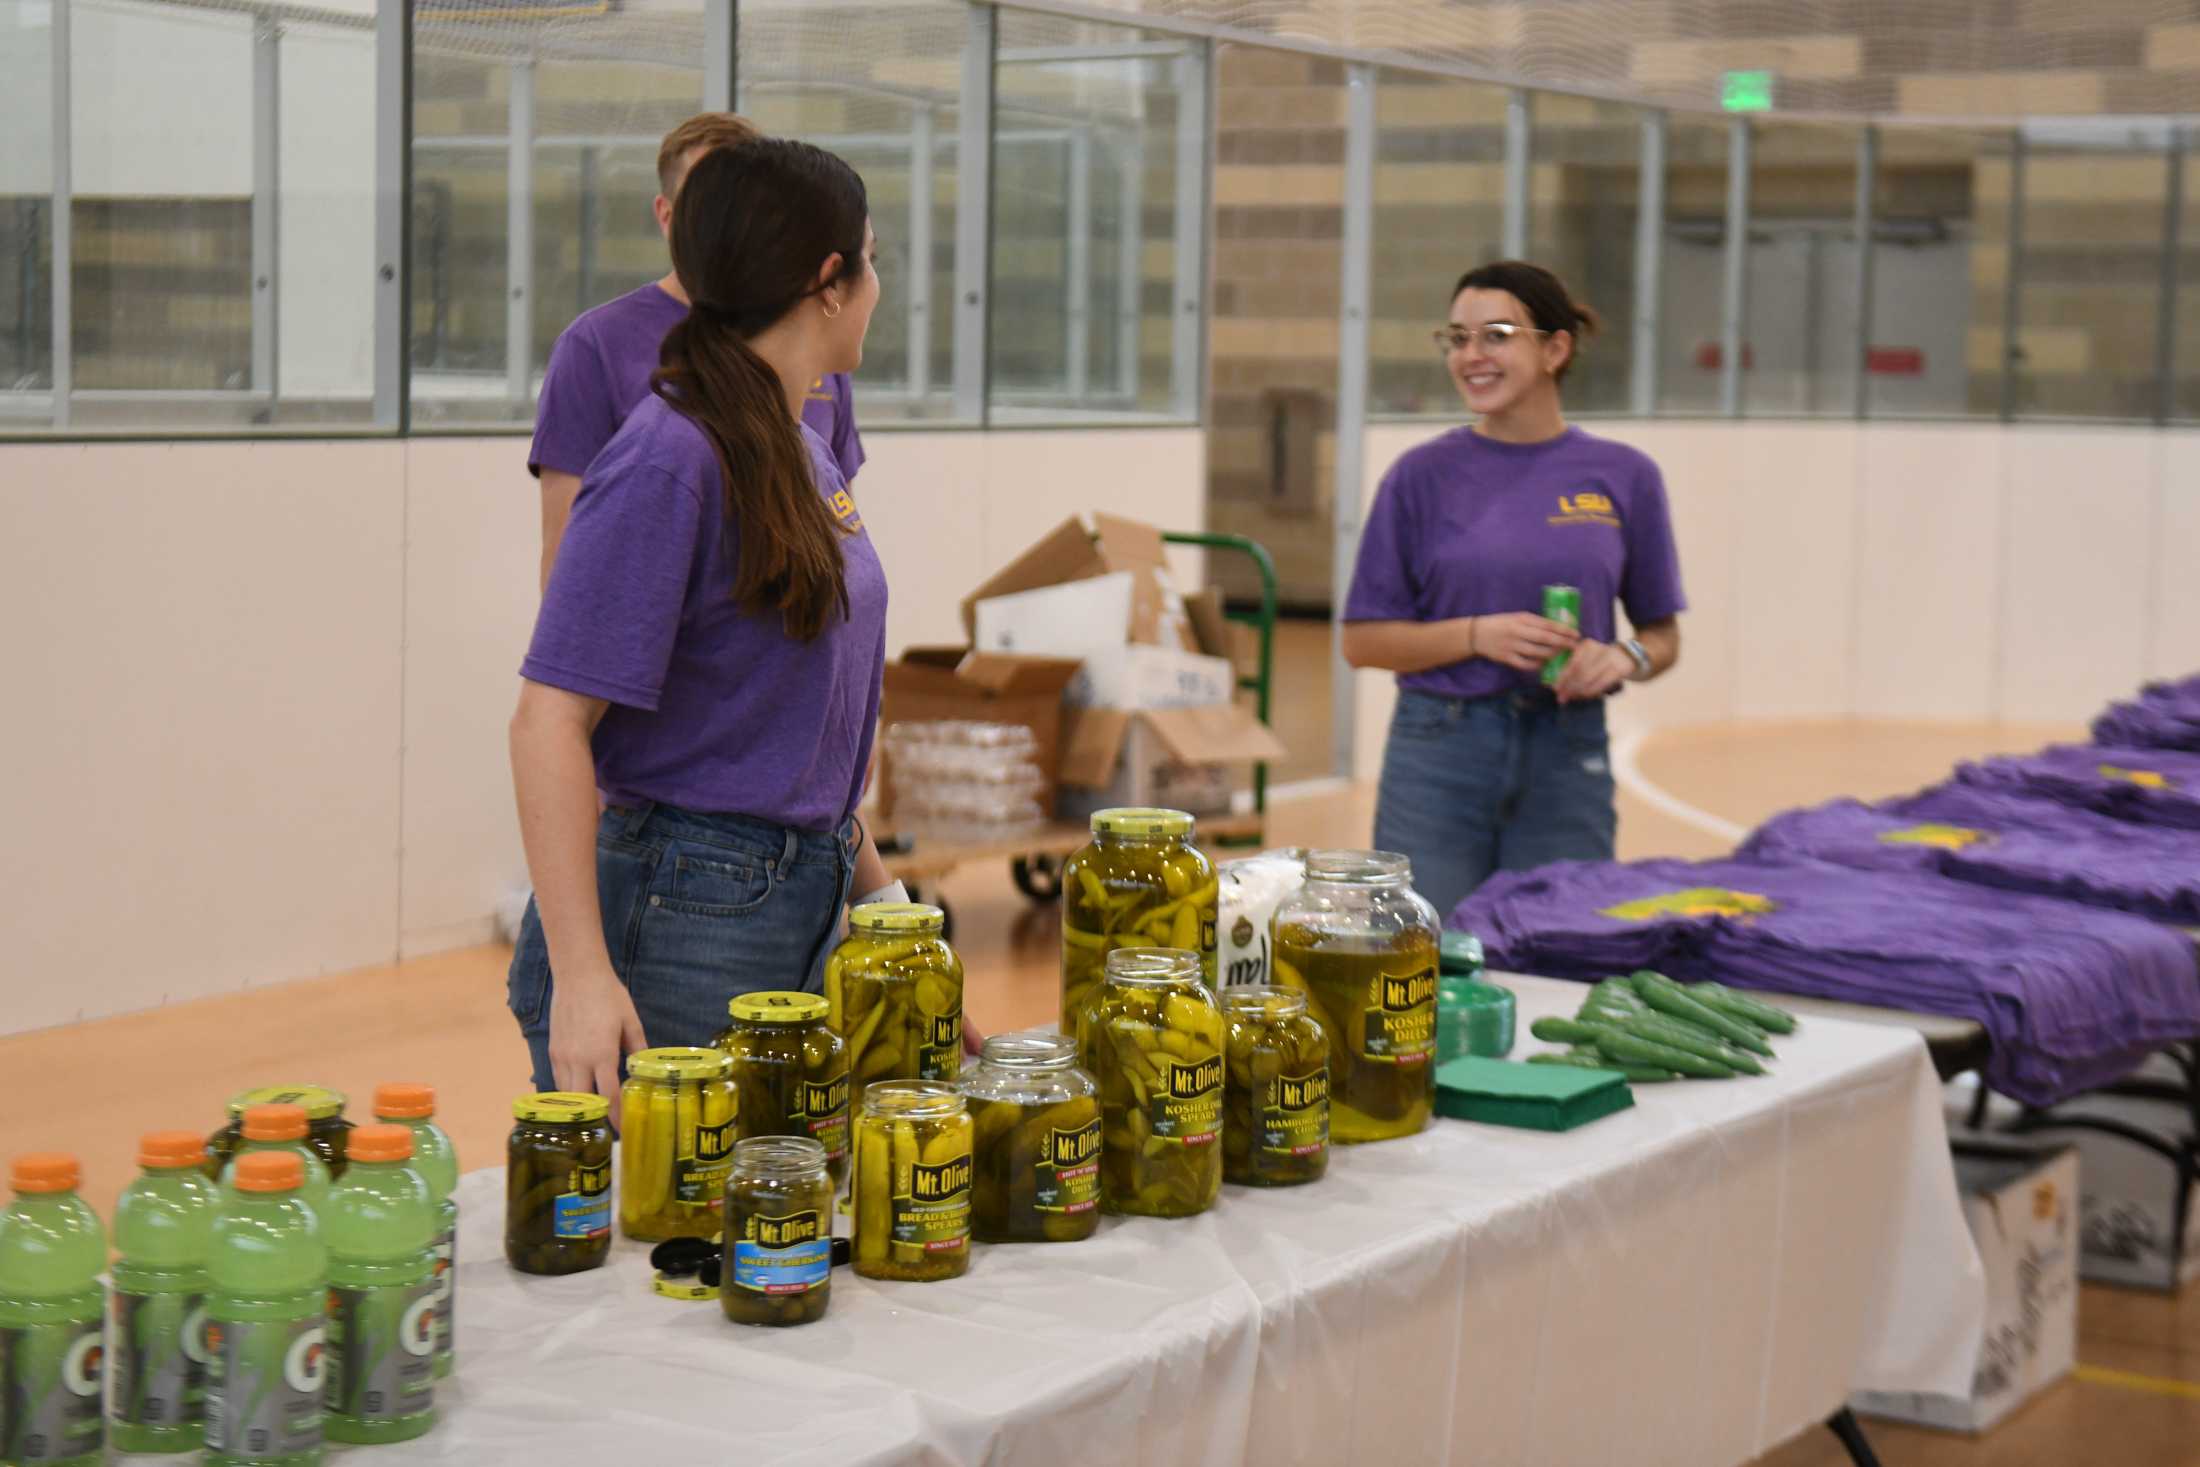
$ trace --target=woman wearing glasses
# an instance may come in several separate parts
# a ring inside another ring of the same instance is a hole
[[[1603,700],[1627,682],[1657,678],[1678,660],[1684,598],[1664,488],[1657,466],[1640,451],[1568,426],[1560,385],[1595,317],[1548,269],[1508,260],[1469,271],[1454,289],[1448,323],[1434,335],[1472,422],[1404,454],[1385,477],[1366,522],[1344,616],[1342,651],[1351,665],[1398,673],[1400,694],[1384,755],[1374,843],[1412,858],[1416,887],[1445,914],[1494,871],[1613,857],[1616,819]],[[1579,588],[1579,631],[1542,616],[1544,586]],[[1547,686],[1543,668],[1563,653],[1564,670]],[[1621,634],[1614,604],[1623,604],[1632,633]]]

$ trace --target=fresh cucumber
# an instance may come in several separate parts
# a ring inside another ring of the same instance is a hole
[[[1795,1031],[1796,1021],[1793,1015],[1782,1009],[1717,983],[1706,981],[1687,985],[1687,991],[1705,1004],[1740,1020],[1772,1033],[1784,1035]]]
[[[1714,1030],[1729,1042],[1758,1055],[1770,1057],[1773,1051],[1754,1028],[1706,1005],[1664,975],[1645,970],[1634,974],[1632,979],[1636,992],[1651,1008]]]
[[[1610,1059],[1628,1064],[1667,1069],[1704,1079],[1729,1079],[1738,1072],[1727,1065],[1672,1046],[1644,1039],[1608,1023],[1589,1023],[1553,1017],[1538,1018],[1530,1027],[1534,1037],[1555,1043],[1592,1044]]]
[[[1528,1063],[1564,1066],[1605,1071],[1619,1074],[1632,1083],[1660,1083],[1679,1079],[1675,1072],[1658,1068],[1624,1064],[1606,1059],[1599,1054],[1555,1053],[1540,1053],[1528,1057]]]
[[[1725,1065],[1746,1075],[1761,1076],[1766,1072],[1748,1053],[1715,1037],[1701,1037],[1696,1028],[1655,1013],[1647,1013],[1617,1022],[1615,1026],[1640,1038],[1685,1050]]]

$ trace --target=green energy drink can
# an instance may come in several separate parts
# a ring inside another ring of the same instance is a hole
[[[1542,616],[1546,619],[1578,631],[1581,624],[1581,593],[1577,587],[1565,585],[1548,585],[1543,588]],[[1562,651],[1550,658],[1542,668],[1541,681],[1546,687],[1555,686],[1569,662],[1570,654]]]

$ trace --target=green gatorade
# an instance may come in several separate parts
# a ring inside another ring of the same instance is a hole
[[[233,1183],[237,1165],[244,1156],[261,1153],[291,1154],[300,1157],[304,1178],[299,1194],[318,1216],[326,1206],[331,1176],[326,1162],[309,1143],[309,1119],[304,1107],[292,1104],[271,1103],[249,1107],[242,1116],[242,1145],[221,1174],[225,1185]]]
[[[107,1262],[106,1238],[95,1213],[75,1195],[80,1176],[77,1159],[66,1154],[31,1154],[14,1159],[10,1179],[16,1200],[0,1215],[0,1461],[15,1466],[95,1467],[102,1459],[103,1295],[99,1277]]]
[[[108,1438],[118,1452],[173,1453],[199,1450],[204,1437],[206,1267],[220,1192],[205,1175],[206,1145],[191,1131],[154,1132],[141,1138],[137,1157],[143,1172],[122,1194],[114,1215],[115,1244],[120,1256],[112,1269],[111,1315],[113,1328],[105,1372],[109,1381]]]
[[[412,1166],[428,1184],[438,1206],[439,1218],[435,1247],[437,1288],[435,1374],[440,1378],[451,1374],[455,1359],[455,1251],[458,1214],[455,1192],[460,1171],[451,1138],[434,1122],[436,1098],[433,1088],[424,1084],[388,1083],[377,1088],[374,1100],[375,1119],[405,1126],[413,1135]]]
[[[385,1444],[421,1436],[434,1425],[436,1284],[434,1248],[439,1222],[432,1189],[412,1166],[413,1134],[403,1125],[377,1124],[357,1128],[350,1134],[348,1172],[332,1189],[325,1228],[329,1248],[327,1434],[333,1441]]]
[[[206,1462],[221,1467],[316,1467],[323,1459],[323,1395],[326,1377],[325,1344],[329,1258],[318,1217],[300,1193],[306,1176],[304,1161],[293,1152],[261,1150],[236,1157],[216,1217],[208,1263]]]

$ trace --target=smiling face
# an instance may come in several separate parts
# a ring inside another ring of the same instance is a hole
[[[1482,418],[1501,417],[1542,392],[1556,392],[1556,374],[1570,358],[1573,340],[1569,332],[1536,334],[1532,317],[1520,300],[1508,291],[1471,288],[1460,292],[1452,303],[1448,320],[1453,330],[1473,332],[1475,338],[1468,344],[1453,346],[1446,354],[1447,367],[1468,411]],[[1507,324],[1519,329],[1511,339],[1499,344],[1484,327]]]

